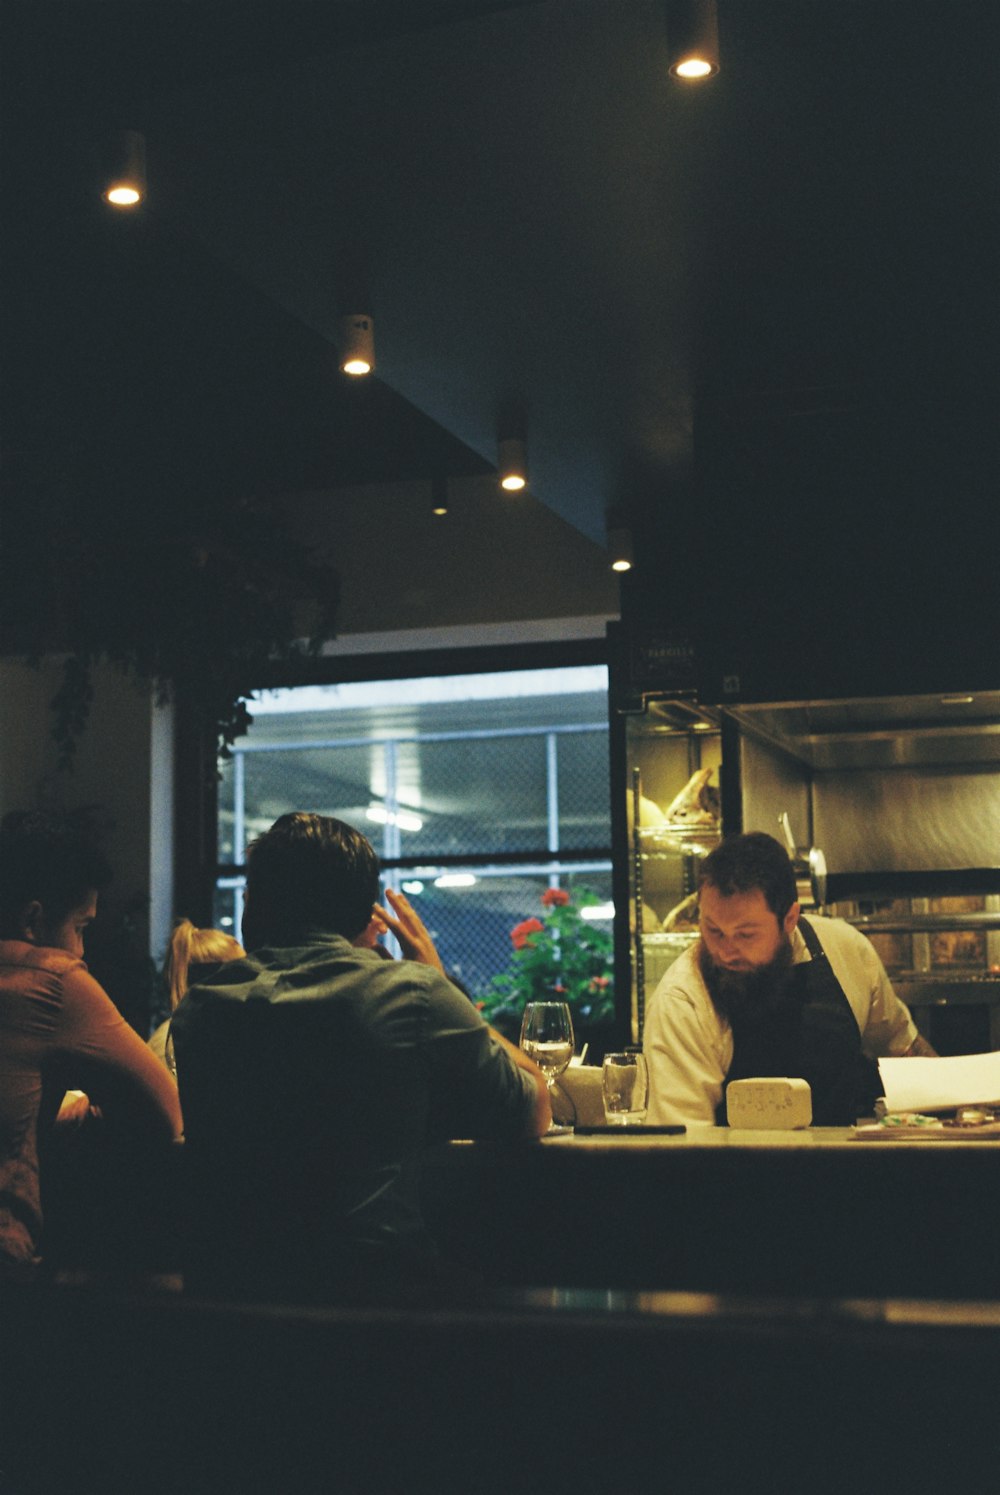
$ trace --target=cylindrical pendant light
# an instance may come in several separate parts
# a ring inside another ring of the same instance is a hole
[[[147,188],[146,177],[145,140],[142,134],[133,130],[121,130],[111,137],[108,144],[108,164],[101,196],[111,205],[120,208],[129,208],[138,205],[145,197]]]
[[[436,517],[443,517],[447,515],[449,506],[449,483],[446,475],[437,475],[432,479],[431,490],[431,512]]]
[[[506,492],[515,492],[523,490],[527,484],[527,468],[525,444],[521,437],[507,435],[498,441],[498,466],[500,485]]]
[[[669,73],[676,79],[683,82],[698,82],[714,76],[719,72],[718,22],[716,0],[667,0],[666,12]]]
[[[373,319],[368,313],[356,313],[341,317],[341,353],[340,368],[346,374],[357,377],[371,373],[375,366]]]
[[[630,530],[622,527],[608,529],[607,538],[611,570],[622,573],[631,570],[634,563],[632,536]]]

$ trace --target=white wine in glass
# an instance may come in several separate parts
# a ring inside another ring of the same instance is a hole
[[[525,1008],[520,1035],[520,1046],[535,1062],[543,1072],[550,1097],[557,1077],[567,1069],[573,1056],[575,1044],[571,1013],[567,1003],[554,1001],[528,1003]],[[562,1130],[554,1126],[549,1130]]]

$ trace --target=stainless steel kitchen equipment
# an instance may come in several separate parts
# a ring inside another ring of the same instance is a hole
[[[934,1045],[955,1052],[1000,1048],[1000,691],[803,702],[740,704],[727,709],[724,741],[734,757],[739,801],[730,807],[729,829],[767,829],[771,820],[787,813],[796,841],[822,847],[828,869],[824,908],[861,927],[878,949],[897,989]]]
[[[699,860],[724,833],[765,829],[789,846],[803,904],[847,918],[871,937],[900,993],[935,1046],[954,1053],[1000,1048],[1000,691],[853,699],[704,705],[692,690],[665,696],[647,690],[629,700],[612,728],[620,737],[613,759],[622,769],[614,813],[624,822],[624,870],[615,897],[629,912],[618,916],[618,988],[629,996],[618,1017],[635,1042],[641,1034],[646,1002],[670,962],[697,937],[693,901]],[[685,824],[672,823],[668,807],[708,767],[707,787],[718,795]]]

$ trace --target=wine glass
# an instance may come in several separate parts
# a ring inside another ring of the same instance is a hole
[[[573,1056],[575,1043],[570,1009],[567,1003],[556,1001],[529,1002],[525,1007],[520,1036],[520,1047],[532,1058],[542,1071],[551,1097],[558,1076],[566,1070]],[[549,1132],[568,1130],[553,1123]]]

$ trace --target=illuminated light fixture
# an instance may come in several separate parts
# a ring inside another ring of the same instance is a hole
[[[581,917],[586,920],[611,920],[614,916],[614,904],[610,902],[585,906],[579,910]]]
[[[404,893],[411,896],[417,896],[424,892],[424,883],[419,880],[402,881],[401,888]]]
[[[341,355],[340,368],[344,373],[354,377],[369,375],[375,366],[373,318],[367,313],[354,313],[341,318]]]
[[[146,194],[145,140],[141,133],[131,130],[119,131],[112,139],[109,148],[109,167],[102,192],[103,199],[111,205],[120,208],[134,207],[142,201]]]
[[[681,82],[700,82],[719,73],[718,21],[716,0],[667,0],[666,14],[667,18],[668,66],[670,75]]]
[[[474,886],[477,882],[477,878],[472,873],[446,873],[436,878],[433,885],[438,888],[462,888]]]
[[[367,819],[376,823],[395,825],[401,830],[418,831],[423,828],[423,820],[414,813],[404,810],[389,810],[383,805],[370,805],[366,812]]]
[[[508,492],[519,492],[527,486],[527,468],[525,444],[518,436],[508,436],[500,439],[498,445],[498,468],[501,488]]]
[[[432,479],[431,492],[431,510],[433,515],[437,517],[443,517],[448,514],[449,502],[449,484],[446,476],[439,476]]]
[[[631,531],[625,528],[616,528],[608,530],[608,548],[611,570],[622,573],[632,570],[634,558]]]

